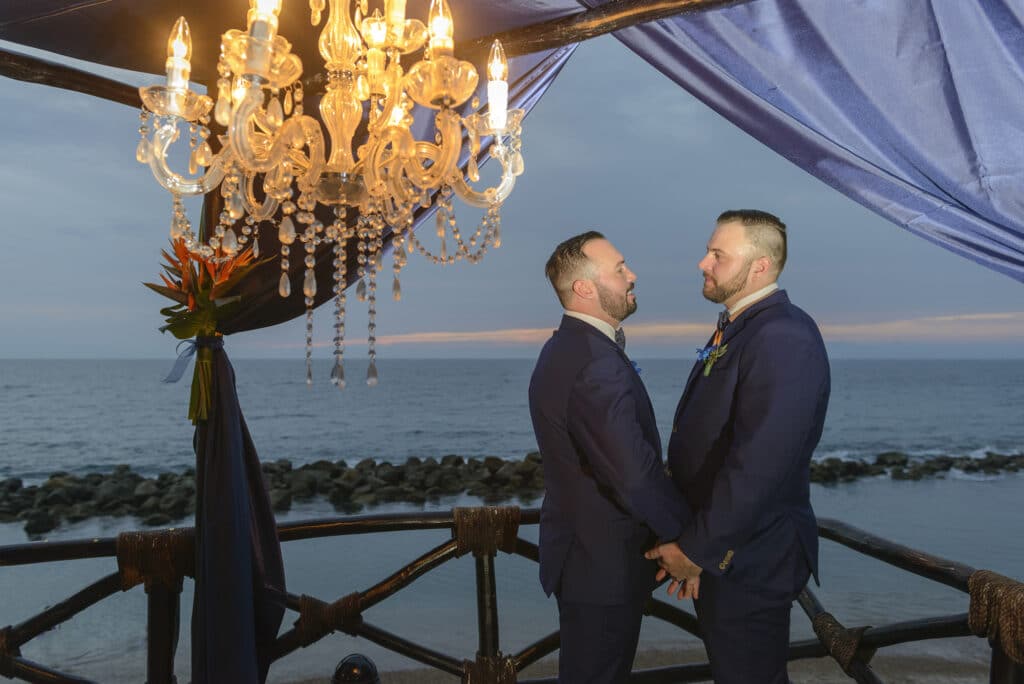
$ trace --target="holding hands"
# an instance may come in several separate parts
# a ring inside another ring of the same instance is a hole
[[[668,594],[676,596],[678,600],[699,598],[699,589],[701,568],[692,562],[675,542],[670,542],[654,547],[645,553],[645,557],[650,560],[657,560],[660,568],[656,576],[657,581],[661,581],[670,575],[672,579],[668,587]]]

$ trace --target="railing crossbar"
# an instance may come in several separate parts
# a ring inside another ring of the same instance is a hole
[[[30,640],[55,627],[96,603],[122,590],[120,573],[113,573],[88,586],[66,599],[31,617],[10,629],[11,646],[19,647]]]
[[[358,634],[379,645],[392,651],[454,675],[459,676],[463,674],[462,661],[453,657],[414,643],[369,623],[363,622],[355,630]]]
[[[521,671],[535,662],[558,649],[560,646],[560,631],[555,631],[547,635],[523,648],[520,652],[512,656],[515,666],[517,672]]]
[[[365,610],[377,604],[401,590],[426,573],[456,557],[457,543],[451,540],[432,549],[379,583],[361,593],[360,598],[360,606]]]
[[[98,684],[92,680],[78,677],[49,668],[22,657],[10,657],[5,664],[0,659],[0,673],[7,677],[20,679],[33,684]]]
[[[968,589],[968,580],[975,569],[967,565],[922,552],[893,542],[837,520],[823,518],[818,520],[819,536],[833,541],[865,555],[924,578],[946,585],[966,593]]]

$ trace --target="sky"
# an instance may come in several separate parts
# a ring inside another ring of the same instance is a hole
[[[502,209],[502,246],[476,265],[433,266],[414,254],[402,275],[402,302],[382,296],[377,315],[380,358],[453,357],[534,357],[562,313],[543,272],[544,263],[557,242],[584,230],[599,229],[618,247],[637,276],[638,312],[626,322],[631,356],[689,358],[711,331],[719,307],[702,299],[698,266],[717,214],[728,208],[757,208],[777,214],[788,224],[789,259],[779,284],[819,322],[832,358],[1024,358],[1024,308],[1021,285],[908,233],[841,195],[732,126],[609,36],[584,43],[525,122],[523,140],[526,171]],[[0,358],[172,358],[177,340],[157,332],[166,301],[140,284],[157,278],[160,249],[166,246],[171,198],[133,157],[138,138],[138,110],[61,90],[0,78],[0,193],[5,211],[0,226]],[[304,322],[300,320],[230,337],[227,348],[233,358],[303,358]],[[350,296],[346,346],[350,357],[365,354],[366,311]],[[331,307],[316,312],[316,357],[331,354]],[[476,215],[464,209],[464,233],[472,230]]]

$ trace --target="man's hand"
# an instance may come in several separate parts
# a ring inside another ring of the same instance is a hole
[[[670,596],[675,595],[677,599],[699,598],[699,592],[700,576],[702,569],[691,561],[674,541],[656,547],[646,552],[645,557],[651,560],[657,560],[660,567],[656,577],[659,582],[668,576],[673,577],[667,590]]]

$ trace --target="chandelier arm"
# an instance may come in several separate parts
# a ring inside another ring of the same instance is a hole
[[[203,176],[193,179],[189,179],[171,170],[167,162],[167,149],[178,137],[177,126],[168,124],[156,127],[153,133],[151,153],[148,160],[151,171],[158,182],[170,192],[179,195],[193,195],[206,194],[218,186],[225,176],[227,167],[231,160],[231,153],[226,149],[215,155]]]
[[[255,197],[255,182],[256,178],[255,174],[247,174],[245,178],[246,183],[245,204],[246,212],[257,222],[264,221],[270,219],[277,209],[279,205],[279,201],[272,197],[269,193],[265,193],[265,198],[262,203],[258,202]]]
[[[405,160],[403,167],[406,174],[415,185],[421,188],[437,188],[449,178],[456,170],[458,157],[462,144],[461,125],[458,114],[443,108],[437,115],[435,122],[441,141],[440,145],[418,140],[415,144],[415,155]],[[422,166],[425,161],[433,162],[429,168]]]
[[[304,115],[290,119],[279,128],[276,135],[272,136],[270,148],[264,155],[260,156],[254,147],[252,138],[254,131],[250,123],[251,117],[262,107],[263,95],[262,88],[254,86],[246,89],[246,95],[235,105],[228,133],[231,147],[245,169],[250,172],[265,173],[279,165],[289,151],[297,151],[291,144],[292,138],[298,133],[309,150],[308,161],[309,167],[299,181],[312,185],[321,174],[324,162],[324,140],[319,125],[310,117]]]

